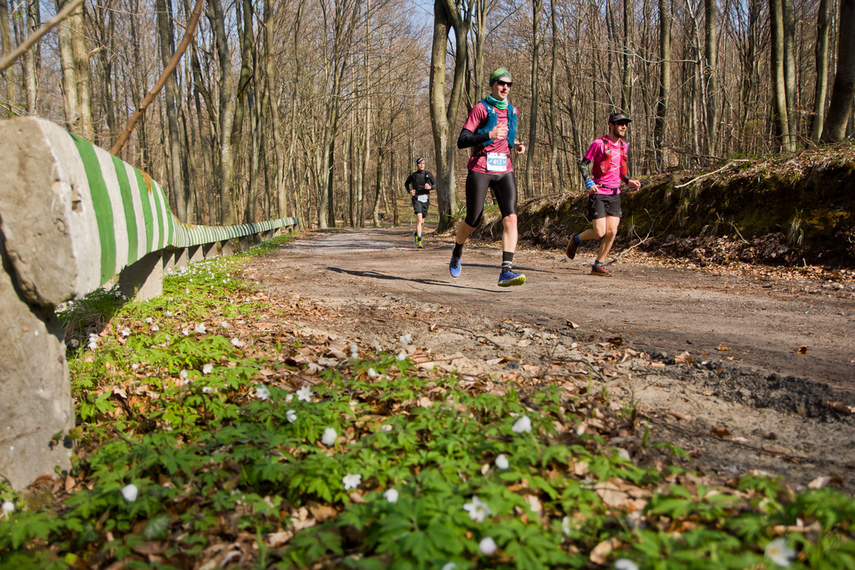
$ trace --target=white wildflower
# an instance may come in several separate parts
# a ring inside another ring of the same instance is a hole
[[[485,556],[490,556],[495,553],[497,549],[497,546],[493,538],[485,537],[480,541],[479,545],[479,549]]]
[[[296,413],[294,410],[287,410],[286,413],[286,418],[290,424],[295,422],[297,418]]]
[[[155,325],[152,325],[151,330],[153,332],[158,332],[159,330],[159,328],[157,324],[153,324]]]
[[[189,328],[185,327],[183,328],[182,329],[182,333],[184,336],[188,336],[189,334]]]
[[[457,570],[457,566],[456,563],[452,562],[448,562],[443,566],[441,570]]]
[[[564,536],[569,536],[571,531],[571,520],[569,516],[565,516],[562,520],[562,532],[566,535]]]
[[[385,424],[380,427],[381,431],[386,432],[390,432],[393,430],[393,426],[390,424]]]
[[[361,474],[346,474],[342,480],[345,490],[353,489],[357,487],[361,484]]]
[[[504,454],[501,454],[496,457],[495,461],[495,465],[500,469],[504,470],[509,468],[509,462]]]
[[[532,425],[530,419],[526,416],[522,416],[516,421],[512,427],[512,431],[515,433],[529,433],[532,429]]]
[[[631,560],[624,558],[616,560],[614,567],[617,570],[639,570],[635,562]]]
[[[412,335],[408,333],[399,338],[399,342],[403,345],[407,345],[411,343],[412,341]]]
[[[209,386],[206,386],[202,388],[202,392],[205,393],[212,393],[214,392],[214,388]]]
[[[492,513],[488,505],[480,500],[477,496],[473,496],[471,503],[464,504],[463,508],[468,512],[472,520],[476,522],[481,522],[492,514]]]
[[[286,403],[287,402],[289,402],[293,401],[293,394],[288,393],[285,398]]]
[[[186,288],[185,290],[185,294],[188,295],[190,294],[190,292],[189,288]]]
[[[121,332],[122,336],[127,338],[130,334],[131,332],[129,328],[124,328]]]
[[[220,324],[221,327],[225,329],[229,328],[228,327],[228,325],[227,321],[222,321]]]
[[[337,431],[333,428],[326,428],[324,432],[321,440],[324,445],[329,446],[334,445],[337,439]]]
[[[168,310],[165,311],[165,316],[168,317],[172,317],[173,315],[172,311]]]
[[[397,359],[399,361],[404,361],[407,357],[405,353],[401,352],[399,354],[398,352]]]
[[[399,494],[397,490],[392,487],[384,492],[384,496],[388,502],[395,504],[399,498]]]
[[[213,365],[209,363],[202,366],[202,373],[205,374],[210,374],[213,370]]]
[[[133,484],[129,484],[123,488],[121,492],[124,498],[129,502],[134,502],[138,495],[138,490],[137,486]]]
[[[586,425],[583,423],[581,423],[577,425],[575,432],[577,436],[580,436],[586,433]]]
[[[140,366],[139,363],[132,363],[131,365],[131,369],[133,370],[137,370],[139,367]]]
[[[235,337],[233,337],[230,342],[234,346],[239,348],[244,346],[245,344],[244,342]]]
[[[377,377],[377,373],[373,368],[369,368],[367,372],[368,376],[372,378],[373,378]]]
[[[88,345],[89,349],[94,350],[97,348],[98,336],[97,334],[90,334],[89,336],[89,340]]]
[[[7,500],[3,502],[2,506],[2,510],[6,515],[10,515],[15,509],[14,503],[11,501]]]
[[[270,396],[270,392],[268,387],[264,385],[256,387],[256,397],[261,400],[267,400]]]
[[[298,400],[302,401],[311,402],[311,389],[309,385],[304,385],[301,389],[297,391]]]
[[[153,318],[151,317],[147,317],[145,320],[147,324],[152,324],[153,320]]]
[[[787,545],[786,539],[782,537],[774,540],[768,543],[765,548],[765,555],[775,564],[780,567],[789,567],[795,557],[795,550]]]
[[[203,323],[199,323],[195,326],[194,331],[199,334],[203,334],[207,332],[206,325]]]
[[[189,374],[187,370],[186,369],[182,369],[179,374],[179,375],[181,379],[185,380],[188,378]]]

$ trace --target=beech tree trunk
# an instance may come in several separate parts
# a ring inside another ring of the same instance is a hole
[[[660,85],[656,108],[656,112],[654,128],[654,159],[656,166],[659,170],[664,170],[665,164],[664,150],[667,124],[667,117],[671,84],[671,6],[669,0],[659,0],[658,4],[659,8],[660,36]]]
[[[855,97],[855,32],[855,0],[840,0],[840,9],[836,74],[827,119],[822,136],[823,142],[839,142],[845,139]]]
[[[810,141],[819,142],[825,122],[825,103],[827,94],[828,78],[828,54],[830,23],[830,0],[820,0],[817,17],[817,42],[815,48],[815,58],[817,73],[815,88],[814,105],[810,133]]]

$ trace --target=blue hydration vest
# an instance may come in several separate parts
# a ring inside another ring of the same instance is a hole
[[[497,125],[498,119],[497,109],[490,104],[485,100],[480,101],[484,106],[488,113],[487,119],[475,132],[475,134],[488,133]],[[509,149],[513,149],[517,127],[517,114],[512,104],[508,103],[508,130],[507,137]],[[477,152],[483,152],[486,147],[496,141],[490,140],[477,147]]]

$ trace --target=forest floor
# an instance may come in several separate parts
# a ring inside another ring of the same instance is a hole
[[[264,287],[272,298],[311,300],[333,311],[299,314],[294,326],[301,335],[346,340],[383,351],[400,351],[400,336],[412,334],[411,357],[423,367],[437,367],[478,381],[518,383],[557,382],[576,394],[591,391],[606,394],[614,409],[635,410],[652,440],[673,442],[688,452],[690,465],[723,482],[754,469],[779,474],[800,488],[823,476],[852,494],[855,490],[855,271],[810,267],[780,268],[744,263],[702,266],[670,257],[655,257],[617,246],[610,279],[589,275],[593,249],[583,247],[573,262],[560,250],[540,250],[520,245],[514,267],[529,279],[524,286],[505,289],[496,287],[501,254],[496,244],[469,243],[464,251],[462,276],[455,280],[447,274],[452,238],[426,230],[423,249],[414,248],[410,227],[310,232],[266,256],[248,260],[243,277]],[[642,433],[627,434],[628,444],[641,445]]]

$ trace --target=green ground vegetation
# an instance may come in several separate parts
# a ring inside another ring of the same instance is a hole
[[[295,332],[287,323],[291,314],[325,310],[305,300],[275,301],[239,278],[241,259],[200,262],[165,279],[164,296],[147,302],[127,302],[113,294],[109,323],[69,354],[78,426],[70,435],[76,447],[72,470],[48,485],[17,493],[0,484],[0,566],[7,568],[233,568],[597,568],[775,568],[776,560],[793,568],[855,568],[855,501],[831,488],[791,490],[785,481],[759,474],[741,477],[728,487],[716,487],[681,466],[682,449],[643,438],[644,446],[668,458],[663,466],[644,465],[606,442],[594,425],[644,432],[631,407],[612,412],[605,389],[570,398],[558,384],[529,388],[508,383],[499,391],[486,389],[487,381],[418,368],[405,354],[373,353],[358,344],[323,343]]]

